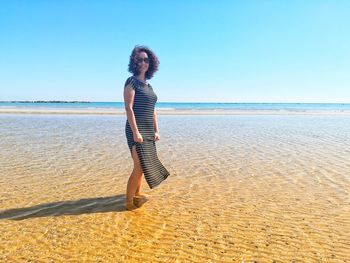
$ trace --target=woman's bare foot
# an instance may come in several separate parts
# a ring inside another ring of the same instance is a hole
[[[140,207],[149,200],[149,198],[144,196],[134,196],[133,198],[133,202],[135,206]]]
[[[134,203],[125,202],[124,205],[126,209],[127,210],[131,210],[129,211],[134,210],[138,208]]]

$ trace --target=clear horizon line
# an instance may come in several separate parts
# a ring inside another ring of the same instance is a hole
[[[214,101],[159,101],[156,103],[209,103],[236,104],[280,104],[284,103],[295,104],[350,104],[350,102],[294,102],[275,102],[277,101],[271,102],[266,101],[256,102],[246,102],[248,101],[240,102],[235,101],[237,102],[230,101],[232,102]],[[100,103],[98,102],[105,103],[124,103],[124,101],[99,101],[77,100],[7,100],[1,101],[0,99],[0,103],[17,102],[51,102],[55,101],[60,102],[75,102]]]

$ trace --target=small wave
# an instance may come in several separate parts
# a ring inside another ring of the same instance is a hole
[[[174,110],[179,110],[176,108],[165,108],[161,107],[163,108],[157,108],[157,110],[163,110],[167,111]]]

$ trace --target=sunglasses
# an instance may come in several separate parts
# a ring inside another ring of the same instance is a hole
[[[136,61],[138,63],[142,63],[142,61],[143,61],[148,64],[149,62],[149,58],[137,58]]]

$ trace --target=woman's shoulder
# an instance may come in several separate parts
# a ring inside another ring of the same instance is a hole
[[[124,85],[124,89],[127,85],[129,85],[134,89],[138,88],[137,87],[136,82],[134,76],[131,76],[127,78]]]

